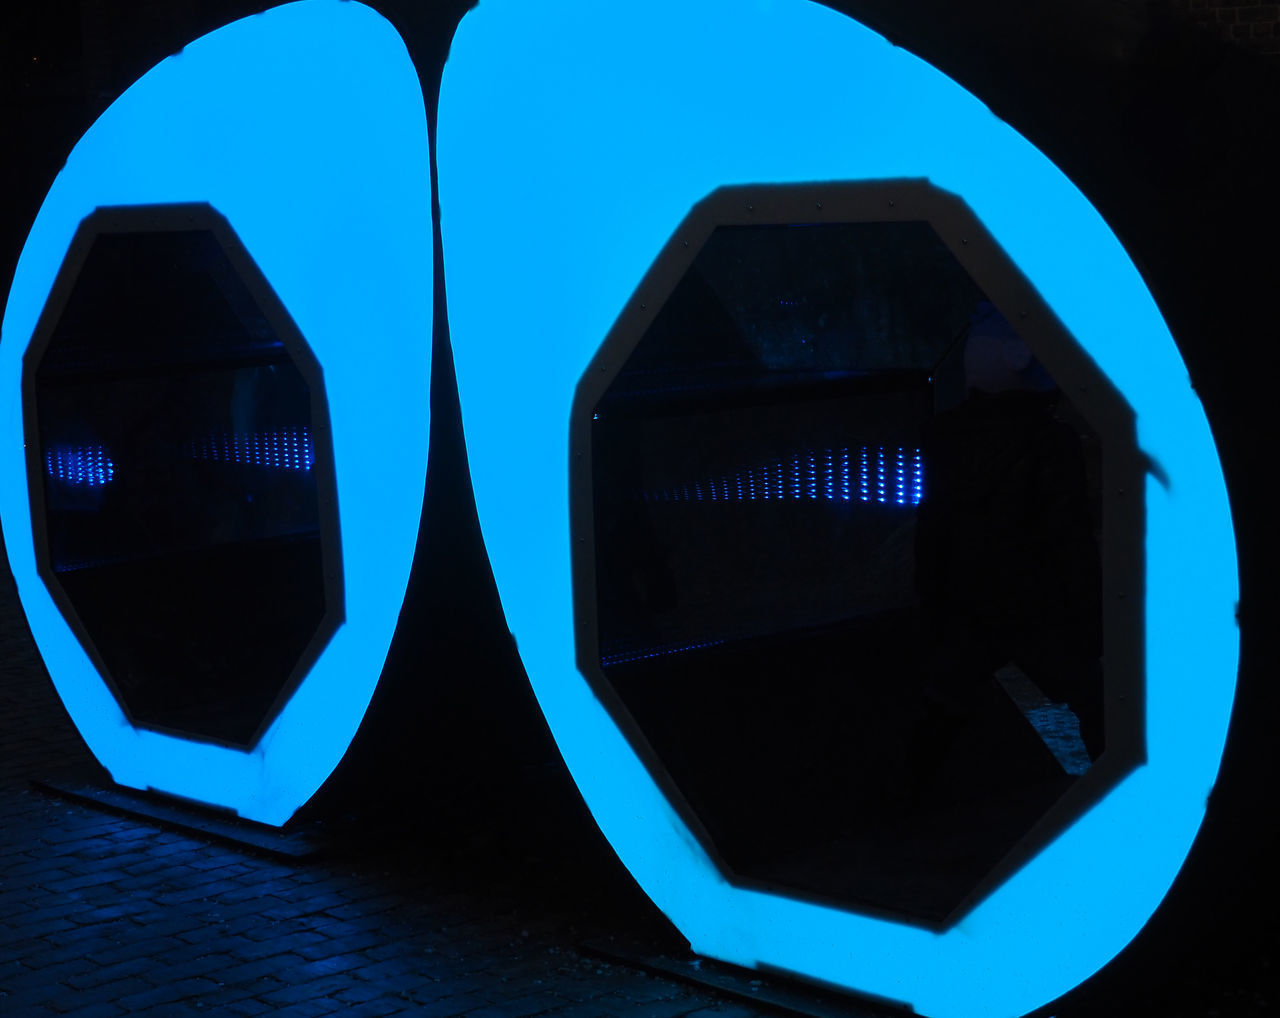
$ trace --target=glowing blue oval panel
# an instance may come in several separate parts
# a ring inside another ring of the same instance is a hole
[[[147,72],[104,113],[77,144],[44,201],[19,260],[0,336],[0,511],[9,559],[35,640],[68,712],[94,754],[121,785],[156,789],[232,809],[254,820],[280,825],[315,792],[342,757],[368,706],[397,623],[416,543],[426,478],[432,301],[432,230],[427,129],[420,83],[403,41],[387,21],[364,5],[338,0],[303,0],[233,23],[200,39]],[[332,425],[346,594],[345,621],[254,749],[248,752],[133,728],[100,678],[37,575],[24,463],[20,383],[22,356],[80,219],[99,206],[207,201],[226,217],[306,338],[323,370]]]
[[[442,80],[437,153],[450,324],[477,508],[502,602],[537,696],[569,767],[602,830],[639,883],[700,953],[744,965],[764,964],[910,1004],[933,1018],[1017,1015],[1058,997],[1099,969],[1133,938],[1166,894],[1198,830],[1223,749],[1237,671],[1235,548],[1223,477],[1208,426],[1170,333],[1132,262],[1093,206],[1042,154],[951,79],[835,11],[802,1],[660,0],[633,5],[486,0],[461,23]],[[1139,442],[1171,479],[1147,484],[1146,627],[1148,761],[945,934],[728,884],[700,848],[576,669],[570,577],[569,413],[579,377],[653,259],[692,205],[723,184],[925,177],[967,202],[1136,411]]]

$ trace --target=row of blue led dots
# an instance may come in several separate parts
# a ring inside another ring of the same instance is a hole
[[[816,500],[915,505],[923,499],[923,456],[919,449],[865,446],[852,450],[848,448],[807,451],[761,466],[645,494],[646,502],[808,500]]]
[[[680,653],[692,650],[721,645],[726,640],[720,639],[705,641],[663,645],[642,650],[627,651],[602,655],[601,660],[601,666],[606,667]]]
[[[115,464],[102,445],[76,446],[60,445],[46,449],[45,464],[48,476],[62,482],[79,486],[98,487],[109,483],[115,476]]]
[[[225,433],[187,444],[183,448],[187,455],[197,459],[302,471],[308,471],[313,467],[315,452],[309,429],[304,426],[257,433]],[[45,450],[45,465],[48,476],[64,483],[80,486],[99,487],[113,481],[116,471],[115,463],[103,445],[58,445]]]
[[[303,426],[256,433],[224,433],[210,436],[188,446],[188,454],[198,459],[303,471],[311,470],[314,460],[314,447],[309,429]]]

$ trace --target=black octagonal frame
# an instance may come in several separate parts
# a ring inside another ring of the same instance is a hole
[[[28,487],[37,570],[63,617],[132,726],[193,741],[251,751],[292,696],[346,617],[336,479],[329,414],[322,368],[290,314],[226,218],[207,202],[147,205],[99,207],[83,219],[71,241],[23,357],[22,378],[23,419]],[[50,557],[36,392],[37,368],[51,342],[96,239],[102,234],[206,231],[212,235],[308,385],[314,452],[325,610],[315,631],[252,735],[243,743],[135,719],[72,602],[57,580]]]
[[[724,186],[693,206],[653,262],[582,375],[576,389],[569,424],[570,521],[577,667],[675,810],[722,873],[732,884],[942,931],[954,925],[1145,760],[1144,554],[1146,457],[1138,449],[1134,411],[964,201],[923,178],[872,181]],[[592,423],[595,408],[714,230],[723,226],[928,222],[956,259],[1010,322],[1103,442],[1101,539],[1105,750],[945,918],[934,920],[877,905],[856,903],[737,873],[727,862],[601,668],[597,610]]]

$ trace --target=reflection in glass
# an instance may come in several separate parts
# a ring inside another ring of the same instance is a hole
[[[44,472],[44,538],[51,572],[70,599],[86,635],[135,722],[241,744],[249,741],[277,699],[326,612],[310,389],[279,336],[210,231],[99,234],[35,373],[36,409]]]
[[[724,227],[715,231],[595,408],[592,425],[597,630],[600,672],[626,707],[664,779],[672,781],[721,857],[740,876],[836,900],[941,921],[1102,751],[1099,452],[1097,440],[1028,348],[925,223],[895,222],[805,226]]]

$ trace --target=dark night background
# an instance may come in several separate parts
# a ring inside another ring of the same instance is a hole
[[[1241,681],[1223,770],[1193,855],[1155,921],[1121,957],[1056,1013],[1239,1016],[1280,1013],[1275,929],[1276,759],[1276,545],[1267,490],[1273,473],[1280,264],[1280,7],[1251,0],[979,0],[961,4],[940,0],[835,0],[829,5],[851,14],[954,77],[1055,161],[1103,213],[1142,272],[1174,334],[1219,445],[1236,527],[1240,567]],[[430,481],[418,561],[387,673],[407,678],[381,686],[353,753],[306,815],[351,808],[352,789],[367,789],[373,773],[387,803],[409,790],[414,802],[433,802],[432,830],[456,830],[468,854],[500,866],[558,865],[616,911],[616,923],[658,940],[673,936],[633,888],[595,831],[549,741],[501,618],[474,516],[453,382],[437,234],[437,295]],[[0,24],[0,133],[4,179],[0,219],[0,283],[6,291],[28,229],[67,152],[106,106],[152,65],[200,35],[263,8],[260,2],[217,0],[195,6],[150,0],[46,0],[8,7]],[[440,73],[454,26],[471,3],[383,0],[371,3],[402,31],[420,73],[432,128]],[[424,718],[449,718],[425,740],[415,738]],[[413,681],[435,670],[466,677],[466,682]],[[423,821],[390,832],[387,838],[420,836]],[[376,739],[380,770],[361,770]]]

